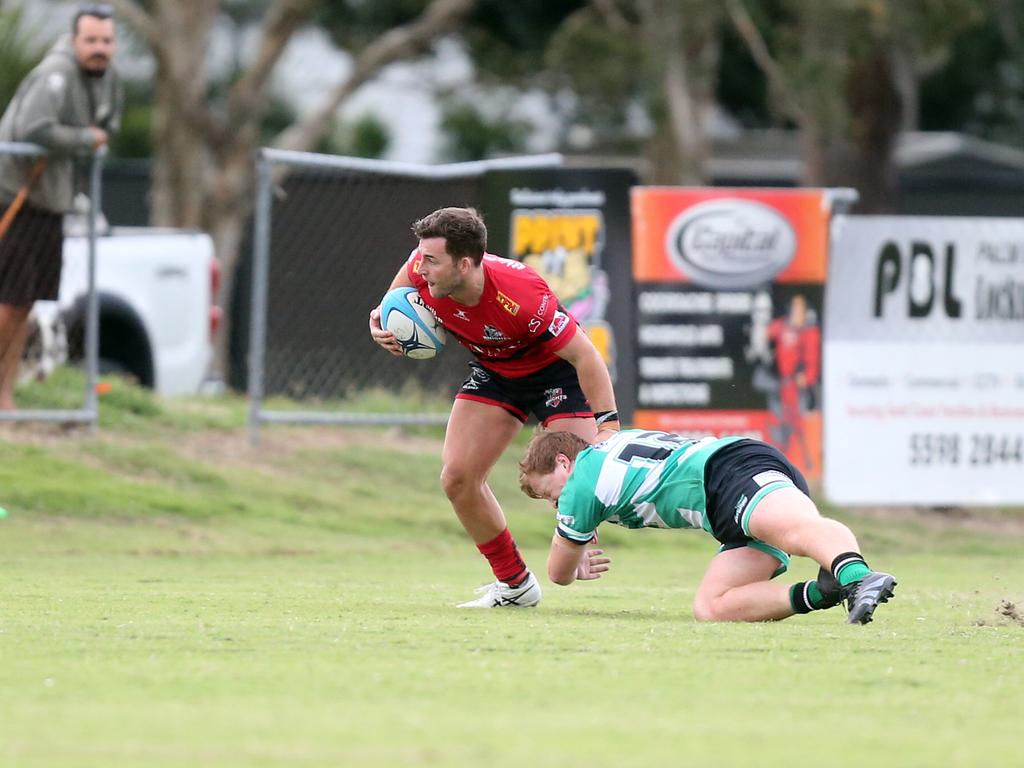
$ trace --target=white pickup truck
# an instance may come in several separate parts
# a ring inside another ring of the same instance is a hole
[[[95,283],[99,300],[99,372],[125,373],[164,396],[198,393],[207,376],[212,355],[212,339],[220,320],[220,310],[215,304],[220,274],[210,237],[204,233],[173,229],[116,227],[97,236]],[[64,244],[64,262],[58,302],[36,302],[33,312],[37,330],[27,349],[27,375],[41,376],[66,359],[77,361],[83,357],[88,267],[88,238],[82,234],[68,234]]]

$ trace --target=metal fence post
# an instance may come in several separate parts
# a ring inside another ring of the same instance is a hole
[[[257,160],[257,192],[254,228],[254,249],[253,253],[251,315],[250,321],[248,393],[249,399],[249,439],[252,446],[258,445],[261,408],[263,393],[263,376],[266,330],[266,310],[272,202],[272,165],[261,150]]]
[[[101,146],[93,155],[91,166],[90,187],[90,206],[88,218],[88,241],[87,312],[85,361],[86,365],[86,386],[85,409],[91,416],[91,427],[94,432],[98,426],[99,412],[97,387],[98,371],[99,304],[96,286],[97,219],[102,208],[102,166],[107,153],[107,146]]]

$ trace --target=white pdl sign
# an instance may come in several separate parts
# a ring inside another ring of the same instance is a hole
[[[825,494],[832,502],[851,504],[891,504],[964,505],[1024,503],[1024,219],[899,217],[838,217],[833,220],[833,242],[827,286],[824,356]]]

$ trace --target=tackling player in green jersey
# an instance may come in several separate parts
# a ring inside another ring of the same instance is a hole
[[[575,580],[599,578],[609,567],[601,549],[586,549],[603,521],[626,527],[702,528],[722,544],[696,592],[693,615],[699,620],[734,621],[776,620],[847,602],[849,623],[869,623],[877,606],[892,597],[895,577],[868,569],[853,533],[843,523],[821,516],[810,496],[805,479],[779,450],[763,442],[737,437],[689,439],[665,432],[625,430],[594,446],[568,432],[545,432],[534,436],[520,465],[520,484],[526,495],[550,501],[557,510],[557,526],[548,558],[548,573],[553,583],[570,584]],[[771,581],[787,569],[790,553],[811,558],[821,566],[817,580],[787,585]]]

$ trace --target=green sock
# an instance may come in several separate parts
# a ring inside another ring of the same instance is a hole
[[[824,598],[816,581],[794,583],[790,588],[789,596],[792,609],[796,614],[803,614],[817,609],[832,607],[835,603],[829,602]]]
[[[820,609],[825,601],[819,588],[817,580],[809,582],[807,592],[810,603],[814,609]]]
[[[841,586],[846,586],[862,579],[871,572],[861,555],[856,552],[847,552],[841,554],[834,559],[831,568],[832,573]]]

